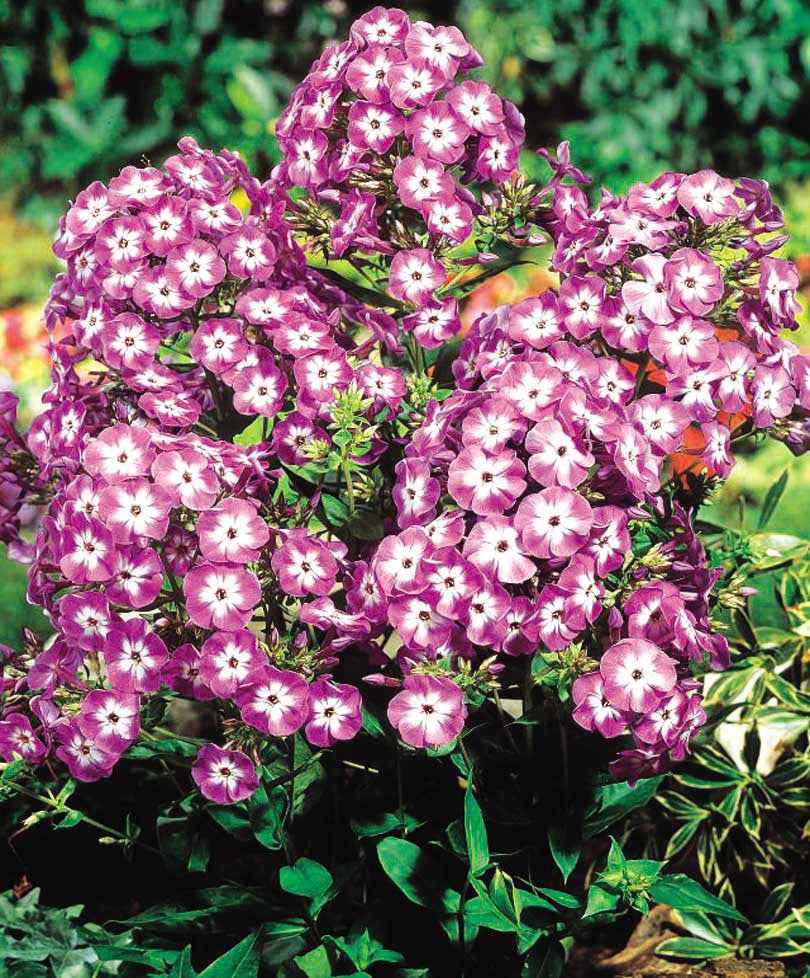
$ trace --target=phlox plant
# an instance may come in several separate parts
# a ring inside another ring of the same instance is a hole
[[[588,840],[652,796],[669,765],[682,761],[705,720],[702,676],[730,665],[729,645],[713,619],[721,571],[708,558],[694,519],[700,503],[734,465],[734,444],[767,433],[801,452],[810,432],[810,362],[780,333],[795,326],[797,271],[774,254],[784,241],[782,217],[763,182],[667,172],[650,184],[592,199],[565,143],[549,154],[549,183],[532,185],[516,169],[525,131],[517,109],[470,75],[481,59],[457,29],[411,21],[401,10],[374,8],[312,66],[276,126],[283,162],[262,182],[233,153],[205,150],[187,136],[164,165],[127,166],[107,184],[93,183],[68,208],[53,249],[65,264],[46,307],[54,374],[43,411],[25,435],[15,429],[13,396],[1,402],[3,541],[29,568],[28,600],[46,612],[55,634],[3,652],[1,746],[6,785],[71,818],[74,784],[143,776],[178,789],[156,814],[185,826],[185,870],[244,884],[253,974],[470,974],[557,974],[580,928],[657,900],[739,918],[735,910],[652,860],[626,860],[616,844],[586,894],[563,891]],[[537,242],[550,241],[559,287],[480,316],[462,338],[458,301]],[[187,975],[179,956],[130,953],[126,960]],[[215,834],[237,837],[246,856],[226,870]],[[234,905],[222,889],[210,915]],[[18,532],[35,513],[35,537]],[[116,834],[130,848],[138,832]]]

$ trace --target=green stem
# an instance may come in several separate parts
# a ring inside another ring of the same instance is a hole
[[[86,815],[86,814],[47,797],[39,794],[12,780],[5,783],[9,786],[22,794],[65,815],[76,814],[80,815],[82,822],[108,835],[137,846],[158,856],[162,857],[162,853],[156,848],[131,837]]]
[[[395,746],[396,758],[397,799],[398,797],[397,808],[397,813],[399,821],[399,831],[400,837],[404,838],[406,834],[406,830],[404,810],[403,784],[401,750],[398,742]]]
[[[346,485],[348,497],[350,514],[353,516],[355,513],[355,497],[350,465],[348,458],[344,458],[342,462],[342,470]]]

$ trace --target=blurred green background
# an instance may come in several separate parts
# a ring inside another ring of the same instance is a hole
[[[38,311],[55,269],[48,243],[67,201],[94,178],[106,179],[124,163],[162,159],[182,134],[191,133],[206,145],[239,149],[260,174],[278,160],[273,124],[290,91],[328,40],[345,35],[352,20],[374,4],[329,0],[0,0],[0,388],[15,386],[31,414],[46,378]],[[725,174],[768,178],[787,211],[792,240],[786,251],[810,277],[810,2],[802,0],[459,0],[401,5],[414,17],[459,25],[487,60],[481,74],[526,114],[530,149],[570,138],[576,161],[614,192],[667,168],[689,170],[711,165]],[[730,514],[742,496],[752,519],[769,485],[787,464],[792,469],[791,485],[773,519],[772,529],[807,534],[809,468],[776,445],[744,458],[716,504]],[[0,562],[0,641],[14,641],[21,625],[35,621],[22,596],[23,573]],[[540,166],[527,150],[525,165]]]

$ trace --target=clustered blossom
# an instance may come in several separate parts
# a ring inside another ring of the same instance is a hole
[[[425,347],[438,347],[460,328],[456,299],[437,295],[448,277],[451,259],[443,258],[453,247],[469,238],[476,218],[485,212],[484,200],[473,189],[505,184],[515,172],[525,135],[523,118],[514,105],[493,92],[485,82],[463,77],[483,61],[458,29],[411,21],[405,11],[377,6],[354,23],[349,40],[328,46],[294,93],[275,130],[285,158],[272,176],[281,187],[298,186],[309,190],[309,197],[290,205],[290,220],[308,233],[313,245],[335,259],[358,252],[390,259],[388,286],[391,296],[414,308],[400,322]]]
[[[264,185],[232,153],[213,154],[186,137],[162,168],[128,166],[107,185],[95,182],[78,196],[61,224],[54,251],[66,263],[47,305],[54,378],[42,412],[24,437],[16,430],[14,397],[0,394],[0,540],[30,564],[28,598],[49,616],[55,634],[44,646],[28,634],[22,653],[2,648],[0,758],[60,759],[79,780],[106,778],[149,721],[149,698],[181,697],[211,703],[223,736],[200,747],[191,775],[207,799],[234,804],[255,792],[265,740],[299,734],[320,749],[339,747],[363,728],[362,693],[343,673],[397,690],[387,705],[390,725],[413,749],[444,747],[462,735],[468,714],[538,649],[570,672],[573,720],[584,730],[624,741],[612,771],[632,781],[683,757],[704,719],[697,667],[725,668],[729,649],[710,621],[716,577],[693,526],[688,489],[731,472],[732,439],[765,429],[798,452],[810,445],[810,361],[779,334],[795,325],[798,276],[790,263],[772,256],[783,241],[781,215],[761,182],[671,173],[592,206],[565,144],[548,154],[552,180],[519,200],[551,234],[559,288],[478,317],[452,362],[453,388],[439,390],[420,347],[439,347],[460,328],[448,253],[524,181],[513,174],[524,133],[518,112],[483,83],[461,77],[481,62],[462,34],[377,7],[355,23],[348,41],[327,49],[294,94],[277,127],[284,160]],[[327,258],[356,258],[378,288],[355,290],[308,266],[302,244]],[[414,334],[409,370],[401,334]],[[20,532],[35,517],[33,541]]]

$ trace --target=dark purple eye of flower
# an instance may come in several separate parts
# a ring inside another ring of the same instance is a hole
[[[334,715],[335,711],[333,707],[327,707],[324,711],[324,716],[328,718],[330,718]]]
[[[112,724],[116,724],[120,722],[120,717],[115,713],[113,712],[108,715],[108,721]]]
[[[433,713],[435,709],[431,705],[426,703],[422,705],[422,710],[425,714],[429,715]]]
[[[634,680],[640,680],[642,677],[642,671],[637,669],[633,671],[631,675]]]
[[[370,125],[372,129],[379,129],[381,125],[380,121],[377,119],[372,119]]]
[[[304,572],[308,572],[307,573],[311,571],[311,566],[308,561],[303,561],[301,564],[301,568]]]
[[[411,559],[409,558],[405,558],[402,562],[402,566],[407,569],[411,567],[412,567],[413,563]]]
[[[590,307],[590,304],[585,300],[583,300],[580,304],[580,309],[583,311],[589,311]]]
[[[502,540],[497,543],[496,548],[497,552],[503,553],[508,550],[508,544],[506,540]]]
[[[440,139],[444,136],[442,130],[438,129],[434,129],[432,133],[433,137],[436,139]]]
[[[430,620],[430,613],[425,610],[420,611],[418,616],[420,620],[426,622]]]
[[[488,472],[483,472],[482,475],[482,481],[486,483],[492,482],[493,478],[492,473]]]
[[[557,450],[557,452],[558,456],[562,457],[566,456],[567,450],[566,446],[560,446]]]
[[[555,527],[560,525],[560,518],[557,516],[552,516],[549,520],[549,526]]]
[[[280,702],[276,694],[270,694],[267,698],[267,702],[272,705],[276,705]]]
[[[687,278],[685,281],[685,286],[690,289],[694,289],[696,284],[695,279],[693,278]]]
[[[222,601],[226,598],[226,591],[220,587],[215,593],[217,600]]]
[[[165,221],[161,221],[159,225],[160,229],[164,231],[168,230],[170,226],[169,222]]]
[[[226,766],[219,767],[219,772],[220,776],[226,779],[230,777],[232,773],[230,768]]]
[[[227,531],[226,536],[227,534],[228,539],[235,539],[237,535],[235,528],[231,527]]]
[[[200,265],[196,262],[192,262],[189,267],[191,271],[196,273],[200,271]]]
[[[449,577],[445,579],[445,587],[452,590],[455,586],[455,581],[453,577]]]
[[[236,669],[240,663],[236,657],[232,657],[228,660],[228,664],[231,669]]]

